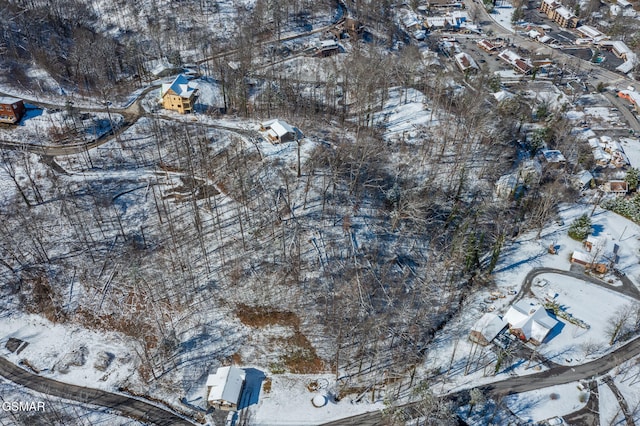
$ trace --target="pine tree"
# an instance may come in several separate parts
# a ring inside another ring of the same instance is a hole
[[[574,221],[569,228],[568,235],[572,238],[579,241],[583,241],[592,231],[592,227],[591,219],[585,214]]]

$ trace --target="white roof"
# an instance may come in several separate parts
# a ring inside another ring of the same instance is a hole
[[[575,29],[579,32],[590,38],[602,37],[604,34],[598,30],[590,26],[586,25],[583,25]]]
[[[277,136],[279,138],[289,133],[295,134],[294,128],[284,121],[279,119],[274,119],[262,123],[262,127],[270,130],[270,134]]]
[[[520,59],[520,56],[516,53],[510,50],[507,49],[502,51],[499,55],[502,58],[508,61],[512,62],[518,59]]]
[[[525,301],[520,301],[510,307],[503,319],[509,323],[511,328],[520,329],[527,340],[532,338],[538,342],[542,342],[549,332],[558,322],[548,314],[545,308],[541,305],[531,305]]]
[[[584,186],[590,183],[594,178],[592,174],[592,173],[587,170],[583,170],[577,174],[577,180]]]
[[[540,151],[543,155],[547,162],[554,163],[564,162],[567,160],[566,159],[562,153],[558,150],[545,150],[547,149]]]
[[[442,17],[428,17],[424,20],[426,21],[428,27],[445,27],[445,26],[447,22],[446,18]]]
[[[556,8],[556,12],[561,16],[566,19],[571,19],[576,17],[570,10],[563,6]]]
[[[336,47],[338,46],[338,43],[334,40],[321,40],[320,43],[320,47],[324,49]]]
[[[208,397],[208,401],[223,401],[230,402],[234,404],[238,404],[240,395],[245,378],[245,372],[241,369],[233,366],[219,367],[214,375],[209,375],[207,381],[206,385],[210,390]]]
[[[21,101],[22,100],[18,98],[8,97],[0,97],[0,104],[14,104],[17,102]]]
[[[608,40],[604,40],[599,43],[601,46],[610,47],[618,52],[619,55],[622,56],[630,54],[632,54],[632,52],[628,46],[622,41],[618,40],[612,41]]]
[[[575,250],[572,254],[571,258],[579,261],[585,263],[591,263],[593,259],[590,255],[581,251],[577,250]]]
[[[501,318],[497,315],[492,313],[485,313],[474,325],[472,328],[472,331],[476,331],[480,333],[489,341],[493,340],[499,332],[507,326],[507,322]]]
[[[493,94],[493,95],[496,99],[499,103],[500,102],[506,99],[510,99],[514,97],[515,96],[511,93],[507,91],[502,90],[500,91]]]
[[[184,75],[180,74],[174,79],[172,83],[168,84],[163,84],[162,87],[161,96],[164,96],[167,92],[167,91],[171,90],[183,98],[189,98],[194,93],[196,89],[190,86],[188,80]]]

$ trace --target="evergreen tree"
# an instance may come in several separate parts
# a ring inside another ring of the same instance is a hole
[[[592,226],[591,219],[585,214],[574,221],[569,228],[568,233],[569,236],[574,239],[580,241],[584,240],[592,231]]]
[[[625,178],[625,181],[628,183],[630,191],[635,190],[637,189],[640,177],[640,170],[639,170],[635,168],[632,168],[627,171]]]

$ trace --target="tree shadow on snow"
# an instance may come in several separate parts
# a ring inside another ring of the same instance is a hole
[[[596,236],[600,235],[601,231],[602,233],[604,229],[603,225],[597,224],[593,224],[592,227],[592,236],[596,237]]]

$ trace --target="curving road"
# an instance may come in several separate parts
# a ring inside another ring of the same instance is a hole
[[[61,382],[36,375],[21,368],[0,356],[0,375],[17,384],[41,393],[79,402],[85,404],[92,404],[108,408],[131,418],[160,426],[185,425],[194,425],[195,423],[168,409],[125,395],[112,393],[96,389],[78,386]]]
[[[508,395],[520,393],[557,385],[570,383],[603,375],[607,373],[625,361],[634,357],[640,355],[640,338],[637,338],[600,359],[574,367],[566,366],[561,366],[542,372],[524,376],[511,378],[489,384],[476,387],[486,395],[490,395],[498,399]],[[357,425],[368,426],[381,426],[386,424],[381,412],[372,412],[324,424],[321,426],[353,426]],[[468,392],[470,388],[443,396],[447,398],[455,398]],[[397,407],[404,409],[413,407],[416,403],[410,403]]]
[[[612,286],[601,280],[592,276],[581,273],[551,268],[535,268],[526,275],[524,282],[517,296],[514,298],[513,303],[519,301],[529,293],[531,288],[532,282],[535,277],[542,274],[551,273],[562,275],[578,279],[593,284],[638,300],[640,300],[640,292],[630,279],[625,276],[619,277],[623,284],[622,286]]]
[[[561,366],[557,365],[550,369],[542,372],[524,376],[511,378],[485,385],[477,386],[485,395],[489,395],[499,398],[507,395],[520,393],[556,385],[570,383],[586,379],[592,380],[596,377],[604,375],[625,361],[640,355],[640,338],[637,338],[605,356],[593,361],[577,366]],[[640,292],[634,284],[625,276],[621,277],[624,286],[618,287],[611,286],[595,277],[580,273],[552,268],[535,268],[528,273],[518,294],[514,299],[513,304],[527,295],[530,291],[533,279],[540,274],[553,273],[583,280],[633,298],[640,301]],[[385,424],[381,411],[368,413],[323,424],[322,426],[376,426]],[[441,396],[445,398],[456,398],[469,392],[471,388]],[[414,402],[398,407],[402,409],[408,409],[414,406]]]

